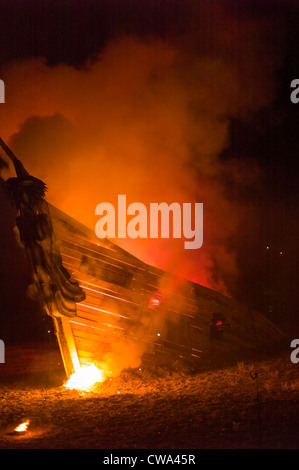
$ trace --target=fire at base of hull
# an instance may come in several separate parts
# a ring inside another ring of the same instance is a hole
[[[17,224],[22,242],[31,263],[34,281],[32,287],[47,312],[53,319],[66,374],[69,379],[68,388],[91,387],[93,382],[103,380],[109,374],[116,376],[124,369],[138,367],[141,362],[171,362],[181,359],[191,362],[200,360],[212,350],[221,354],[260,344],[281,341],[283,334],[265,317],[210,289],[172,275],[145,263],[106,239],[99,241],[92,231],[46,202],[44,198],[46,187],[44,183],[28,174],[22,164],[0,138],[0,144],[14,164],[17,178],[9,178],[4,185],[17,210]]]
[[[67,376],[69,377],[83,365],[92,364],[103,364],[112,376],[118,375],[122,369],[138,367],[140,363],[172,363],[179,359],[191,362],[196,362],[209,355],[212,348],[220,355],[244,348],[253,348],[260,344],[280,341],[283,337],[282,333],[265,317],[241,305],[237,302],[215,291],[177,277],[146,264],[107,240],[103,240],[100,245],[92,231],[52,206],[49,207],[64,266],[68,269],[72,276],[79,284],[85,295],[85,300],[76,304],[76,316],[69,318],[65,316],[54,316],[54,322]]]

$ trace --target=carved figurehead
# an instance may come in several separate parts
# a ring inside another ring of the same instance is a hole
[[[84,300],[85,296],[78,283],[72,280],[70,274],[63,265],[59,249],[54,234],[48,205],[44,197],[47,189],[45,183],[29,174],[20,161],[0,138],[0,144],[14,164],[17,177],[10,178],[2,184],[17,211],[16,223],[20,236],[20,240],[25,248],[32,268],[34,281],[31,291],[35,289],[35,296],[45,307],[48,314],[74,316],[76,315],[76,303]]]

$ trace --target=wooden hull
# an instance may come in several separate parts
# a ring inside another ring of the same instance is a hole
[[[78,370],[83,364],[104,364],[115,375],[125,368],[139,366],[142,361],[170,362],[180,358],[190,361],[198,361],[211,350],[224,354],[241,348],[254,347],[259,344],[279,341],[283,337],[280,331],[265,317],[212,290],[175,276],[146,264],[108,240],[98,240],[94,232],[49,204],[45,200],[46,185],[40,180],[31,176],[0,137],[0,144],[14,164],[17,178],[10,178],[5,182],[5,186],[18,212],[16,223],[32,267],[34,288],[37,296],[53,319],[67,376]]]
[[[211,347],[220,354],[236,351],[242,348],[253,348],[262,343],[273,343],[282,339],[283,335],[266,317],[241,305],[237,302],[217,292],[173,275],[148,265],[106,240],[100,241],[93,232],[70,217],[50,205],[50,210],[55,234],[60,250],[64,267],[71,273],[72,279],[77,280],[85,295],[85,300],[76,304],[77,315],[70,317],[57,314],[53,315],[58,340],[67,376],[71,374],[84,364],[110,362],[115,375],[123,368],[138,367],[141,362],[172,362],[180,358],[189,361],[199,361],[210,352]],[[211,315],[216,312],[224,318],[224,330],[218,338],[211,337]]]

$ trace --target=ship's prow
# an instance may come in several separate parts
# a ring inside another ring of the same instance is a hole
[[[112,369],[114,363],[124,364],[128,367],[135,367],[143,361],[170,362],[180,358],[190,362],[199,361],[209,354],[212,348],[220,355],[246,348],[250,348],[281,341],[284,337],[283,333],[266,317],[215,291],[175,276],[162,270],[148,265],[108,240],[97,240],[94,232],[51,205],[50,210],[55,234],[61,253],[63,264],[78,283],[85,294],[85,300],[76,304],[76,316],[72,318],[62,316],[54,317],[58,337],[67,375],[71,374],[81,365],[93,363],[98,364],[110,360]],[[129,355],[127,362],[123,359]]]

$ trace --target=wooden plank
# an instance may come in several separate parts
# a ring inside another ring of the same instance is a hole
[[[63,332],[65,338],[70,354],[75,372],[76,372],[80,369],[80,365],[76,348],[71,328],[69,321],[69,319],[65,317],[61,317],[61,320]]]
[[[140,270],[143,271],[146,265],[141,261],[136,258],[131,258],[130,256],[120,255],[118,253],[108,250],[101,246],[97,246],[97,245],[86,242],[80,243],[76,243],[72,240],[67,240],[62,237],[59,240],[62,252],[69,250],[76,253],[78,255],[85,255],[91,259],[101,261],[111,265],[117,266],[122,268],[136,271]]]
[[[96,342],[101,341],[106,331],[102,330],[97,330],[93,329],[86,325],[79,326],[75,324],[72,323],[71,326],[74,338],[75,337],[80,337],[83,339],[94,341]]]
[[[100,352],[104,350],[110,350],[111,348],[111,344],[100,340],[100,338],[96,341],[84,338],[74,335],[74,340],[76,345],[78,349],[89,350],[97,352],[97,351]]]

